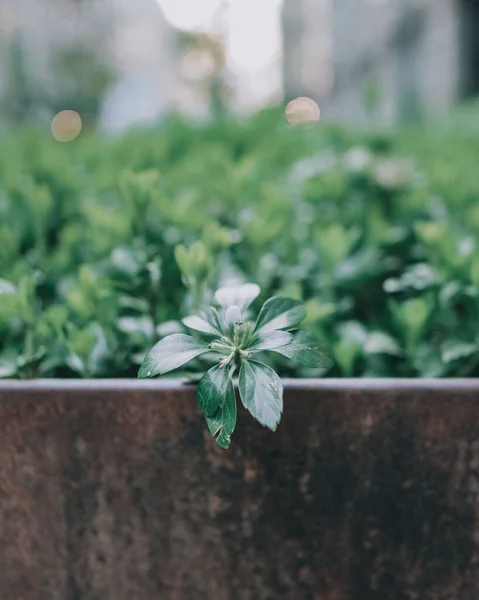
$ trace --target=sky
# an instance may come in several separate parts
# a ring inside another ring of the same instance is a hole
[[[280,13],[282,0],[157,0],[170,24],[177,28],[188,31],[210,31],[220,27],[226,36],[226,52],[229,71],[235,75],[240,93],[255,98],[260,102],[263,96],[270,94],[281,87],[280,71],[281,43],[281,28]]]

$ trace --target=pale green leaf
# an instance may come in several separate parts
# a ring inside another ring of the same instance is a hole
[[[16,293],[16,289],[14,285],[8,281],[4,279],[0,279],[0,294],[14,294]]]
[[[395,339],[389,335],[382,332],[371,332],[368,336],[366,343],[364,345],[364,352],[367,354],[385,354],[393,356],[398,356],[402,354],[401,347]]]
[[[302,302],[289,298],[277,296],[272,298],[265,302],[258,317],[255,328],[256,332],[262,332],[276,330],[286,329],[297,326],[303,320],[306,315],[306,311]]]
[[[15,376],[17,372],[17,368],[16,364],[12,362],[8,362],[0,361],[0,379],[5,378],[9,378]]]
[[[237,306],[241,312],[245,311],[260,294],[260,289],[258,285],[249,283],[237,286],[229,286],[218,289],[215,295],[215,299],[221,307],[226,309],[232,306]]]
[[[197,316],[195,315],[184,318],[183,323],[190,329],[204,333],[209,335],[220,336],[222,335],[221,327],[217,311],[213,308],[211,308]]]
[[[449,340],[443,344],[441,348],[441,354],[443,362],[447,364],[462,359],[468,358],[479,353],[479,346],[475,343],[471,343],[454,340]]]
[[[145,358],[139,370],[138,377],[143,378],[153,377],[157,375],[162,375],[178,368],[200,355],[210,351],[207,343],[184,334],[174,334],[163,339],[155,345]]]
[[[263,350],[274,350],[287,345],[291,343],[294,338],[292,334],[284,331],[268,331],[264,332],[261,332],[254,337],[250,345],[248,346],[248,350],[262,351]]]

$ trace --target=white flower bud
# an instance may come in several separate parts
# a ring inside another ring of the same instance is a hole
[[[231,325],[233,325],[236,323],[241,323],[242,321],[242,315],[240,310],[238,306],[231,306],[226,312],[226,318],[227,322]]]

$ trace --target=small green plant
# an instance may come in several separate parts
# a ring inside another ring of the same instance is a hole
[[[328,367],[331,363],[326,354],[320,349],[314,336],[296,328],[307,314],[302,302],[286,297],[272,297],[264,303],[255,322],[249,319],[248,309],[261,292],[257,284],[247,284],[239,286],[223,287],[216,292],[215,299],[219,308],[210,307],[199,315],[185,318],[183,322],[186,327],[209,337],[208,341],[184,334],[174,334],[166,337],[154,346],[144,360],[138,374],[138,378],[147,378],[165,374],[179,368],[199,356],[213,353],[218,363],[204,374],[199,382],[197,396],[200,408],[205,416],[208,427],[220,447],[228,448],[236,425],[237,411],[233,377],[237,372],[240,397],[246,409],[264,426],[276,431],[283,411],[283,388],[280,378],[273,369],[257,359],[257,355],[265,351],[274,351],[309,368]]]

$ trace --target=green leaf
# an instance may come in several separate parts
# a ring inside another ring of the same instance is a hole
[[[215,299],[222,308],[228,308],[232,306],[237,306],[241,312],[245,311],[260,294],[260,287],[255,284],[250,283],[241,285],[225,287],[218,289],[215,295]]]
[[[197,393],[198,403],[203,413],[212,417],[222,403],[223,404],[230,381],[230,369],[217,365],[204,374],[198,386]]]
[[[47,356],[48,352],[45,347],[41,346],[36,351],[32,353],[27,355],[23,355],[18,358],[17,363],[18,370],[23,371],[26,369],[33,367],[38,367],[44,358]]]
[[[176,369],[198,356],[210,351],[207,343],[184,334],[174,334],[163,339],[155,345],[145,358],[141,366],[138,374],[138,378],[146,378],[164,374]]]
[[[414,367],[421,377],[436,378],[440,378],[446,374],[446,368],[444,363],[441,358],[439,349],[435,345],[427,343],[422,343],[417,346],[413,360]]]
[[[420,338],[427,321],[432,314],[433,308],[431,301],[426,297],[417,297],[406,301],[399,305],[391,304],[391,308],[395,313],[395,317],[403,328],[403,334],[407,345],[411,347],[415,345]]]
[[[479,258],[477,255],[473,260],[470,269],[470,277],[473,284],[478,288],[479,288]]]
[[[209,310],[197,316],[195,315],[187,317],[182,321],[188,328],[197,331],[210,335],[217,335],[222,336],[222,332],[218,314],[215,308],[209,308]]]
[[[260,362],[252,361],[244,361],[241,368],[239,376],[239,389],[241,398],[244,405],[254,417],[264,426],[275,432],[280,421],[283,410],[283,387],[280,379],[274,370]]]
[[[303,320],[306,315],[306,311],[302,302],[290,298],[282,297],[274,297],[265,302],[258,317],[255,328],[256,332],[262,331],[263,332],[290,328],[298,325]]]
[[[184,325],[190,329],[204,333],[210,335],[218,335],[218,333],[214,327],[209,324],[207,320],[199,316],[192,315],[183,319],[182,321]]]
[[[117,326],[120,331],[132,337],[135,335],[140,335],[149,338],[155,333],[154,326],[150,317],[145,316],[137,317],[128,316],[118,319]]]
[[[4,279],[0,279],[0,294],[14,294],[16,293],[16,289],[14,285],[8,281]]]
[[[182,274],[189,278],[190,275],[190,264],[189,253],[187,249],[186,249],[184,245],[177,245],[174,250],[175,259]]]
[[[16,364],[12,362],[8,362],[0,361],[0,379],[5,378],[9,378],[15,376],[17,372],[17,368]]]
[[[361,345],[355,340],[351,338],[343,337],[333,345],[335,360],[342,372],[342,375],[346,377],[351,377],[354,375],[356,362],[361,353]]]
[[[400,356],[402,353],[401,347],[395,339],[389,335],[378,331],[376,332],[371,332],[368,336],[367,340],[363,347],[365,354],[385,354],[393,356]]]
[[[383,285],[384,291],[388,293],[395,293],[413,290],[421,291],[432,287],[438,283],[439,279],[433,268],[429,264],[419,263],[407,268],[399,278],[390,278],[385,281]]]
[[[443,344],[441,348],[441,355],[444,363],[448,364],[457,360],[467,358],[478,353],[479,352],[479,348],[477,344],[464,342],[457,340],[449,340]]]
[[[257,351],[266,350],[274,350],[284,346],[286,346],[292,342],[294,338],[292,334],[284,331],[266,331],[258,334],[254,337],[251,343],[248,347],[248,350],[253,350]]]
[[[21,307],[19,304],[16,287],[5,279],[0,279],[0,322],[5,321],[9,322],[12,317],[17,315],[21,312]],[[0,342],[0,348],[1,346],[1,340]]]
[[[309,368],[330,368],[333,363],[329,357],[318,345],[316,338],[312,335],[304,331],[299,331],[294,337],[290,344],[273,350],[292,360]]]
[[[216,436],[217,443],[222,449],[227,449],[231,442],[231,436],[234,431],[236,424],[237,414],[236,399],[232,381],[229,377],[226,388],[223,403],[212,416],[205,415],[208,428],[212,436]]]
[[[66,359],[66,363],[71,370],[77,373],[81,374],[85,372],[85,364],[83,360],[76,354],[70,354]]]

